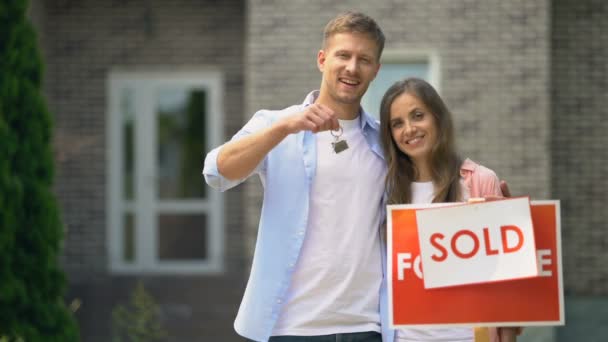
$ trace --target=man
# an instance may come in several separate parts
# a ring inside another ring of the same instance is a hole
[[[382,217],[382,200],[386,170],[379,138],[379,124],[359,107],[361,99],[380,67],[379,61],[384,45],[384,34],[373,19],[361,13],[347,12],[332,19],[325,28],[323,45],[317,56],[317,63],[322,76],[320,90],[309,93],[303,103],[278,111],[260,111],[227,143],[209,152],[205,160],[204,175],[209,185],[222,191],[234,187],[253,174],[258,174],[264,185],[264,199],[252,269],[245,293],[235,323],[235,331],[251,340],[277,342],[306,341],[393,342],[394,331],[388,330],[386,289],[379,228]],[[490,331],[494,341],[514,341],[517,330],[509,328]],[[502,183],[503,194],[508,195],[508,188]]]
[[[311,92],[302,103],[279,111],[260,111],[227,143],[213,150],[207,155],[203,172],[208,184],[223,191],[237,185],[252,174],[258,174],[264,185],[264,199],[252,269],[245,293],[235,323],[235,330],[246,338],[259,341],[382,341],[379,309],[383,276],[379,229],[381,222],[385,167],[378,138],[379,124],[360,108],[360,100],[380,68],[379,60],[384,46],[384,34],[373,19],[361,13],[347,12],[331,20],[325,28],[323,45],[317,56],[317,63],[322,76],[320,90]]]

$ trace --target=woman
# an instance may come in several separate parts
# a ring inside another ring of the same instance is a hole
[[[452,202],[466,201],[474,197],[491,197],[502,196],[499,179],[493,171],[475,163],[468,159],[462,160],[456,152],[451,114],[433,87],[424,80],[413,78],[409,78],[392,85],[383,97],[380,110],[381,128],[381,137],[388,167],[386,186],[389,204],[413,203]],[[442,329],[399,329],[395,336],[395,341],[446,341],[461,342],[474,340],[473,328],[446,328]],[[489,329],[493,341],[514,341],[519,328]]]

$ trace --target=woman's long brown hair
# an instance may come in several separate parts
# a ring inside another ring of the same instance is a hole
[[[390,111],[393,101],[399,96],[406,93],[416,97],[429,109],[436,119],[438,134],[436,145],[432,147],[430,159],[431,167],[431,175],[435,190],[433,202],[454,202],[462,200],[460,181],[460,168],[462,161],[457,153],[454,138],[454,131],[451,114],[441,98],[433,87],[424,80],[416,78],[407,78],[392,85],[387,91],[383,97],[380,108],[381,136],[382,143],[388,168],[385,185],[388,196],[388,204],[411,203],[412,198],[411,189],[411,184],[415,179],[417,171],[412,160],[398,148],[392,137],[390,123]]]

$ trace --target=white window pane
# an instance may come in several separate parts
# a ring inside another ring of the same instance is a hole
[[[204,214],[158,214],[158,252],[159,260],[163,261],[176,260],[203,260],[207,258],[207,216]]]
[[[160,88],[157,93],[156,117],[157,121],[157,172],[158,176],[157,180],[158,198],[167,199],[206,198],[206,188],[201,180],[200,171],[202,167],[202,154],[205,150],[206,138],[205,132],[207,100],[207,94],[204,90],[181,88]]]
[[[132,88],[125,88],[121,91],[120,98],[120,108],[122,124],[122,158],[123,186],[123,198],[127,200],[132,200],[134,196],[134,175],[135,169],[134,156],[135,126],[134,93]]]
[[[123,260],[130,263],[134,261],[135,257],[135,216],[131,213],[124,213],[123,218],[123,250],[122,252]]]
[[[371,115],[379,119],[379,114],[380,104],[383,96],[390,86],[396,82],[404,79],[408,77],[415,77],[424,79],[428,81],[429,73],[429,68],[428,63],[420,62],[415,63],[383,63],[375,79],[370,85],[362,101],[363,108]]]

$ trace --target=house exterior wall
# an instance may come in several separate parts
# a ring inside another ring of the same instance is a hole
[[[601,1],[586,0],[582,1],[554,1],[552,12],[552,135],[552,192],[554,197],[561,199],[562,209],[564,280],[567,297],[568,323],[565,329],[559,330],[559,341],[574,340],[583,335],[587,341],[602,341],[608,339],[608,274],[607,261],[608,235],[606,231],[608,216],[605,206],[608,195],[608,155],[605,148],[607,144],[608,116],[608,65],[605,60],[608,53],[608,24],[605,19],[608,14],[608,4]]]
[[[315,64],[324,26],[336,13],[351,9],[363,11],[377,20],[388,37],[384,53],[433,51],[439,59],[438,77],[440,92],[454,115],[458,143],[462,154],[495,170],[501,178],[507,180],[514,195],[530,195],[532,199],[560,199],[562,204],[562,243],[569,326],[549,335],[548,341],[567,341],[585,334],[592,340],[605,340],[602,303],[608,304],[608,278],[606,253],[608,213],[603,208],[608,190],[608,156],[603,149],[607,142],[606,97],[607,4],[600,0],[533,1],[517,0],[384,1],[278,0],[219,1],[215,0],[50,1],[33,0],[30,15],[38,29],[46,65],[45,85],[50,111],[55,114],[56,191],[63,213],[66,235],[63,263],[70,279],[69,299],[80,298],[83,304],[77,313],[84,341],[108,341],[111,308],[127,299],[137,280],[141,280],[161,305],[162,321],[168,328],[171,341],[241,341],[231,327],[244,289],[254,247],[262,198],[261,183],[255,178],[225,194],[225,272],[218,276],[115,276],[108,272],[106,205],[106,166],[107,74],[117,67],[129,69],[208,67],[220,68],[224,76],[224,136],[229,139],[259,108],[277,109],[301,102],[308,92],[319,87],[321,76]],[[572,297],[594,298],[585,302],[567,302]]]
[[[606,149],[608,142],[608,64],[606,58],[608,54],[608,4],[601,1],[567,1],[555,1],[553,6],[552,41],[552,107],[552,146],[552,193],[554,197],[562,199],[562,212],[565,284],[569,293],[575,295],[608,295],[608,253],[608,234],[606,230],[608,222],[608,211],[604,210],[608,197],[608,153]]]
[[[224,74],[224,135],[228,136],[240,127],[243,108],[244,48],[245,9],[243,1],[68,1],[35,2],[32,16],[42,32],[46,71],[45,85],[49,107],[55,118],[56,188],[66,229],[63,263],[70,280],[68,300],[78,298],[83,302],[76,314],[80,324],[83,341],[109,341],[111,309],[127,301],[137,280],[141,280],[160,305],[161,321],[168,331],[172,341],[236,340],[232,325],[244,287],[243,270],[245,263],[242,240],[244,214],[236,209],[225,212],[224,270],[222,274],[206,276],[144,276],[114,275],[109,272],[107,237],[106,205],[107,169],[106,123],[108,119],[108,96],[106,85],[109,72],[119,67],[123,70],[170,70],[196,68],[216,68]],[[224,196],[226,209],[243,207],[242,191],[237,189]],[[205,151],[201,151],[200,168],[202,168]]]
[[[440,93],[454,114],[457,140],[462,154],[495,170],[501,179],[507,180],[513,194],[528,194],[534,199],[547,199],[550,195],[550,86],[549,82],[550,42],[550,1],[473,1],[465,0],[443,1],[425,1],[421,0],[368,2],[358,1],[285,1],[249,0],[248,4],[246,92],[245,121],[259,108],[279,109],[302,101],[307,92],[320,86],[320,74],[316,66],[316,56],[321,44],[323,27],[337,13],[348,10],[359,10],[371,16],[379,23],[386,35],[385,54],[391,51],[433,51],[439,56],[439,73]],[[258,222],[261,193],[258,182],[249,182],[246,200],[256,204],[247,214],[248,232],[254,232]],[[249,246],[253,246],[254,235],[250,233]],[[365,108],[375,113],[376,108]]]

